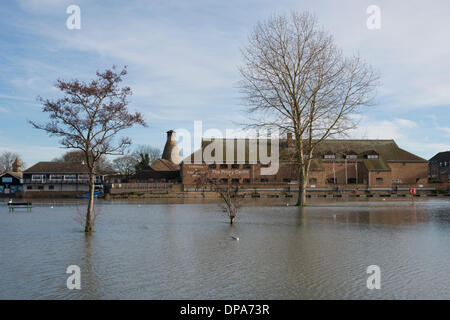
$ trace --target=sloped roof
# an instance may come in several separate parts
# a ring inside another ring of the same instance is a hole
[[[150,168],[156,171],[179,171],[180,169],[179,165],[175,164],[174,163],[170,161],[165,159],[160,158],[156,160],[150,165]]]
[[[389,165],[382,159],[373,160],[365,159],[364,158],[363,162],[365,166],[368,170],[375,171],[390,171],[391,169]]]
[[[444,152],[440,152],[438,153],[429,160],[430,161],[438,161],[436,162],[445,161],[449,161],[450,159],[450,151],[446,151]]]
[[[330,140],[326,140],[318,146],[316,151],[319,153],[330,151],[337,153],[342,153],[344,154],[348,151],[353,151],[361,155],[369,151],[375,151],[382,158],[386,161],[403,161],[426,162],[426,160],[405,150],[398,147],[394,140],[357,140],[335,139]]]
[[[318,145],[315,151],[315,157],[326,154],[340,154],[344,155],[353,152],[362,155],[369,151],[375,151],[385,161],[426,162],[426,160],[398,147],[394,140],[361,140],[339,139],[332,139],[324,141]],[[250,152],[250,143],[255,143],[259,148],[259,142],[255,139],[215,139],[223,141],[223,150],[222,161],[226,161],[227,148],[235,148],[229,150],[234,150],[234,159],[237,160],[237,146],[239,142],[244,146],[244,162],[249,162],[249,155],[254,156],[250,158],[259,160],[259,154],[255,148],[256,155]],[[295,149],[291,147],[287,147],[287,139],[280,139],[279,148],[280,160],[291,160]],[[204,149],[214,141],[208,140],[202,140],[202,149],[198,150],[183,160],[192,162],[196,159],[202,159],[201,155]],[[269,142],[267,145],[267,153],[271,154],[271,147]],[[215,156],[214,150],[211,156]]]
[[[70,173],[74,174],[77,173],[88,173],[88,170],[86,166],[81,164],[77,162],[39,162],[23,172],[25,173]]]
[[[0,177],[2,177],[7,174],[8,174],[18,179],[22,179],[23,175],[21,172],[13,172],[10,171],[6,172],[2,173],[1,172]]]
[[[322,162],[316,159],[312,159],[311,161],[310,168],[311,171],[323,171],[325,170],[322,164]]]

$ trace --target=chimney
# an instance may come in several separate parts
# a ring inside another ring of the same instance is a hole
[[[175,131],[171,130],[170,130],[168,131],[167,132],[167,138],[162,157],[162,159],[165,159],[175,164],[179,164],[181,162],[181,158],[179,152],[176,141],[176,135]]]
[[[13,172],[20,173],[22,172],[22,165],[19,159],[17,158],[16,158],[12,166]]]
[[[292,133],[290,132],[288,132],[287,135],[287,141],[288,147],[293,147]]]

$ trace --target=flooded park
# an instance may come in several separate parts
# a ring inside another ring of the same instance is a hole
[[[403,200],[373,201],[315,200],[304,208],[262,199],[247,202],[241,209],[234,225],[230,225],[226,215],[217,203],[181,203],[138,201],[96,201],[99,212],[94,234],[86,236],[76,217],[85,210],[85,202],[43,200],[33,203],[32,211],[16,210],[11,214],[5,204],[0,210],[0,299],[450,299],[450,201],[446,199],[428,199],[412,202]],[[367,277],[366,267],[377,264],[381,271],[381,290],[369,290],[366,285]],[[66,285],[68,265],[79,265],[81,273],[81,290],[69,290]]]

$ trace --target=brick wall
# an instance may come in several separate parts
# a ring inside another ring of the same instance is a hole
[[[362,162],[355,163],[354,161],[342,162],[322,161],[320,170],[314,171],[310,171],[308,181],[308,187],[325,188],[329,188],[334,187],[333,180],[335,178],[338,186],[350,186],[363,185],[375,188],[388,188],[393,186],[393,180],[399,180],[403,184],[413,185],[426,183],[428,174],[428,164],[424,162],[389,162],[390,170],[369,171]],[[250,164],[250,168],[245,168],[240,163],[239,168],[233,169],[229,163],[226,168],[220,168],[220,164],[216,164],[216,168],[209,168],[207,164],[181,164],[181,175],[183,184],[187,185],[194,184],[200,175],[205,175],[210,179],[216,179],[217,182],[224,178],[239,179],[239,184],[259,183],[263,182],[267,184],[280,183],[288,184],[289,181],[298,181],[297,171],[295,165],[289,162],[281,161],[278,172],[274,175],[266,176],[261,175],[261,164]]]

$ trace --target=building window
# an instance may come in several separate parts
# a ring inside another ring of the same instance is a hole
[[[76,175],[64,175],[64,180],[76,180]]]
[[[89,175],[83,174],[85,175],[78,175],[78,180],[82,181],[86,181],[89,180]]]
[[[27,186],[27,190],[32,190],[34,188],[31,186]]]
[[[287,182],[287,183],[291,182],[291,179],[289,178],[283,178],[283,182]]]
[[[42,186],[38,186],[38,190],[44,190],[44,187]]]
[[[220,164],[220,169],[228,169],[228,165],[226,164]]]
[[[317,179],[315,178],[310,178],[309,181],[310,184],[315,185],[317,183]]]
[[[63,179],[63,175],[51,174],[49,180],[52,181],[61,181]]]
[[[211,184],[215,184],[217,181],[217,179],[215,178],[210,178],[212,179],[208,179],[208,182]]]
[[[269,164],[261,164],[261,168],[269,168]]]
[[[376,160],[380,157],[376,154],[369,154],[368,156],[367,154],[367,159],[374,160]]]
[[[383,183],[383,178],[376,178],[376,183]]]
[[[228,179],[226,178],[222,178],[221,180],[220,178],[220,183],[228,183]]]
[[[326,154],[325,156],[324,154],[324,159],[335,159],[336,158],[335,154]]]
[[[348,179],[347,183],[350,184],[356,184],[356,178],[348,178]]]
[[[250,179],[248,178],[244,178],[243,181],[245,183],[250,183]]]
[[[260,181],[265,183],[269,181],[268,180],[267,178],[261,178]]]
[[[238,183],[239,183],[239,178],[234,178],[230,181],[235,184]]]
[[[49,190],[54,190],[54,186],[52,185],[50,185],[49,188]]]
[[[251,165],[249,164],[243,164],[243,169],[250,169],[251,167]]]
[[[232,164],[231,167],[233,169],[239,169],[240,165],[238,164]]]
[[[326,182],[328,183],[326,184],[337,184],[337,179],[333,178],[327,178]]]
[[[44,181],[44,175],[32,175],[32,181]]]
[[[402,182],[402,180],[400,179],[394,179],[393,181],[392,179],[392,184],[401,184]]]
[[[357,155],[351,154],[347,155],[346,154],[346,159],[352,160],[356,160],[357,159]]]
[[[208,165],[209,169],[216,169],[216,164],[210,164]]]

